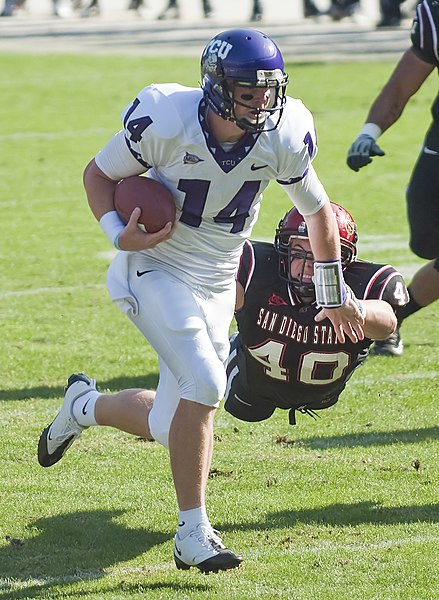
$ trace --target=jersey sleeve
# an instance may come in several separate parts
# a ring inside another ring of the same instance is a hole
[[[146,169],[137,161],[129,150],[126,143],[124,132],[120,131],[114,136],[109,141],[98,153],[95,157],[95,161],[97,165],[107,176],[116,181],[120,181],[123,178],[143,173]]]
[[[252,275],[254,271],[255,267],[255,256],[254,249],[251,242],[248,240],[246,240],[243,246],[236,279],[241,284],[244,289],[244,292],[246,292],[251,281]]]
[[[289,98],[288,111],[286,116],[280,127],[279,171],[277,181],[285,190],[294,204],[303,215],[310,215],[316,213],[323,205],[327,199],[327,195],[312,165],[313,160],[317,153],[317,141],[313,117],[309,110],[298,100]]]
[[[439,3],[435,0],[425,0],[416,6],[416,14],[412,24],[411,35],[412,48],[416,55],[424,61],[439,67],[439,42],[438,38],[439,24]]]
[[[312,161],[315,157],[317,153],[317,142],[314,121],[311,113],[299,99],[288,98],[287,102],[279,129],[279,163],[277,180],[282,185],[289,185],[297,182],[306,176]]]
[[[385,265],[377,270],[370,280],[364,292],[364,299],[378,299],[386,301],[394,307],[404,306],[409,300],[408,292],[402,275],[393,267],[389,265]]]
[[[168,164],[170,155],[174,146],[174,142],[184,127],[175,103],[171,98],[173,94],[177,94],[177,85],[169,84],[164,86],[151,85],[144,88],[127,108],[123,112],[121,116],[123,123],[126,144],[131,154],[146,170],[150,168]]]
[[[293,184],[282,186],[301,214],[306,216],[314,214],[320,210],[328,198],[327,194],[312,165],[310,165],[307,174],[299,181]]]

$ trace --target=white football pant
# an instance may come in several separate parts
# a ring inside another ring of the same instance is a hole
[[[210,406],[217,407],[224,394],[226,379],[224,364],[229,352],[228,332],[234,309],[235,293],[234,287],[220,293],[205,289],[195,290],[166,272],[160,271],[150,271],[137,276],[138,261],[130,261],[129,285],[138,302],[139,310],[137,316],[130,313],[129,317],[158,354],[160,371],[159,382],[153,406],[149,416],[149,429],[155,440],[167,447],[170,426],[180,398]]]

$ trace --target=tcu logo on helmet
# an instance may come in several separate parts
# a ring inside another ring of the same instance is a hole
[[[214,39],[206,46],[204,54],[205,66],[205,70],[215,72],[218,60],[219,59],[225,59],[229,53],[233,46],[224,40]]]

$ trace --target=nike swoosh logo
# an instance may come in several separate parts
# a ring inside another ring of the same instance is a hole
[[[88,404],[90,401],[90,399],[88,399],[86,403],[84,405],[82,409],[82,414],[85,415],[87,414],[86,408]]]
[[[182,554],[181,550],[176,546],[178,545],[175,545],[175,549],[178,555],[181,556]]]
[[[179,522],[178,525],[179,527],[183,527],[185,524],[185,523],[183,520],[180,524]]]
[[[241,403],[248,406],[252,406],[252,405],[248,403],[243,400],[235,393],[234,395],[236,400]]]
[[[252,172],[253,171],[256,171],[267,167],[269,165],[262,165],[258,166],[253,163],[250,168]]]
[[[439,155],[439,152],[431,149],[426,146],[424,146],[423,151],[425,154],[432,155]]]
[[[138,270],[137,271],[137,277],[140,277],[145,274],[151,272],[150,270],[142,271],[142,272]]]

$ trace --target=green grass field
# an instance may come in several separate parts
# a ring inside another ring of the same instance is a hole
[[[438,570],[438,367],[439,305],[432,305],[409,319],[402,328],[406,351],[401,359],[371,357],[356,374],[337,405],[325,411],[316,422],[300,414],[296,428],[288,425],[287,414],[279,411],[271,420],[256,425],[237,422],[220,408],[216,420],[216,441],[208,498],[209,515],[229,546],[244,555],[245,563],[236,571],[204,576],[195,570],[177,572],[172,559],[176,507],[167,454],[163,448],[106,428],[90,429],[58,465],[46,471],[37,464],[36,447],[40,431],[56,414],[69,373],[83,371],[95,377],[103,390],[154,386],[157,380],[157,358],[131,324],[111,304],[103,282],[112,251],[88,209],[81,182],[83,167],[119,127],[119,114],[143,85],[156,80],[198,85],[197,59],[0,55],[2,98],[0,106],[1,309],[0,462],[0,599],[169,599],[432,600],[439,597]],[[359,224],[361,258],[392,263],[409,279],[421,262],[408,251],[404,190],[429,121],[429,107],[436,91],[436,81],[428,81],[410,104],[400,121],[380,141],[387,155],[356,175],[345,166],[346,151],[364,121],[368,106],[394,65],[387,63],[289,65],[291,95],[302,98],[315,115],[320,149],[315,166],[332,199],[347,206]],[[268,188],[254,237],[271,238],[290,201],[274,184]]]

